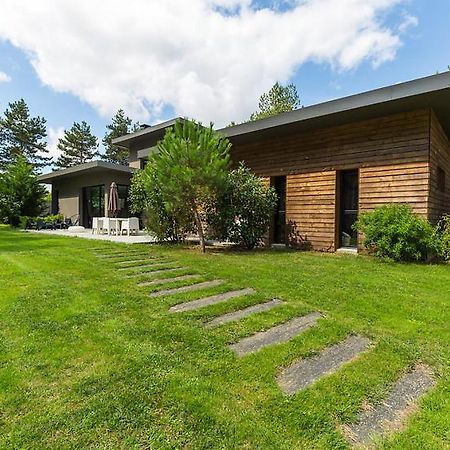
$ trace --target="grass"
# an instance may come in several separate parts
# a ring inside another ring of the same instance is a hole
[[[127,258],[97,259],[94,249],[100,253],[131,248],[116,244],[17,232],[1,228],[0,237],[0,449],[55,448],[142,449],[343,449],[348,447],[338,427],[353,420],[365,402],[380,402],[397,378],[418,361],[430,365],[438,381],[436,388],[426,396],[403,430],[377,444],[384,449],[448,449],[450,442],[450,266],[386,264],[366,257],[278,251],[232,252],[211,251],[203,255],[191,248],[155,246],[132,246],[139,253],[160,256],[186,269],[126,279],[124,271],[113,270],[114,262]],[[276,373],[297,358],[308,356],[357,332],[373,341],[370,350],[338,372],[290,398],[282,395],[275,381]],[[269,347],[256,354],[237,359],[225,345],[301,314],[319,310],[327,316],[315,327],[285,344]],[[225,283],[212,289],[152,299],[147,294],[158,287],[136,287],[137,281],[190,273],[201,275],[183,284],[221,278]],[[252,286],[258,293],[190,313],[168,314],[168,308],[176,303],[219,292]],[[202,325],[215,316],[275,297],[283,298],[285,305],[211,330]]]

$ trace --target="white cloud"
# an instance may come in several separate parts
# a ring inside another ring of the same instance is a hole
[[[4,72],[0,71],[0,83],[5,82],[10,82],[12,80],[10,76]]]
[[[57,146],[59,139],[63,137],[64,133],[64,127],[58,127],[56,128],[52,127],[48,127],[47,132],[47,145],[48,153],[45,154],[45,156],[49,156],[53,158],[54,162],[59,157],[61,153],[58,149]]]
[[[404,33],[408,31],[410,27],[416,27],[419,23],[419,22],[418,18],[409,14],[405,13],[403,15],[403,20],[400,24],[398,28],[398,29],[400,33]]]
[[[276,81],[286,82],[302,64],[308,61],[330,64],[338,70],[349,70],[368,60],[375,66],[393,59],[401,43],[398,30],[388,28],[382,17],[403,0],[290,0],[288,9],[283,11],[275,7],[281,1],[273,1],[274,9],[255,8],[250,0],[129,0],[125,3],[121,0],[77,0],[0,0],[0,37],[25,51],[42,82],[58,91],[70,92],[94,107],[105,117],[111,116],[120,106],[138,120],[155,122],[160,119],[164,106],[170,105],[177,115],[193,117],[207,122],[213,120],[217,125],[246,118],[256,107],[258,97]]]

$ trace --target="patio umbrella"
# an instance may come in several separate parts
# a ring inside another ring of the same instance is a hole
[[[109,194],[108,207],[108,211],[112,213],[112,214],[114,218],[117,214],[119,210],[119,199],[117,186],[115,182],[112,182],[110,187]]]

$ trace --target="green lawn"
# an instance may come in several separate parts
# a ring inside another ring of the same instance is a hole
[[[126,279],[111,261],[97,259],[94,249],[131,248],[115,244],[10,231],[2,227],[0,241],[0,449],[78,448],[113,449],[120,448],[179,449],[332,449],[348,448],[338,426],[353,421],[364,402],[380,402],[398,376],[419,361],[431,366],[438,381],[436,388],[427,395],[402,431],[378,444],[385,449],[444,449],[450,446],[450,266],[408,265],[380,262],[366,257],[278,251],[232,252],[211,251],[204,255],[191,248],[142,246],[143,252],[165,256],[187,268],[179,273],[200,273],[202,281],[219,278],[227,282],[221,287],[176,296],[149,298],[150,287],[136,287],[136,279]],[[276,374],[295,359],[309,355],[352,334],[359,333],[374,341],[370,350],[332,376],[291,397],[283,396],[275,381]],[[288,343],[269,347],[258,353],[237,359],[225,344],[311,311],[322,311],[326,317],[317,325]],[[178,302],[233,288],[254,287],[258,294],[233,300],[190,313],[168,314],[168,308]],[[203,323],[217,315],[275,297],[285,300],[286,305],[215,329],[203,329]]]

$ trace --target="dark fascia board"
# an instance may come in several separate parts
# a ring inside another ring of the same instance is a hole
[[[182,121],[186,119],[179,117],[172,119],[153,126],[150,126],[141,130],[131,133],[125,135],[112,140],[112,143],[119,146],[123,146],[128,148],[131,141],[144,137],[148,136],[155,132],[168,128],[174,125],[178,121]]]
[[[252,133],[259,132],[273,128],[292,124],[350,111],[364,108],[385,103],[393,102],[425,94],[433,93],[450,89],[450,72],[446,72],[441,74],[431,76],[397,84],[350,96],[306,107],[301,108],[292,112],[284,113],[268,118],[224,128],[217,130],[227,137],[236,137]]]
[[[110,171],[114,171],[124,173],[132,173],[133,169],[128,166],[121,165],[115,164],[109,162],[101,161],[92,161],[87,163],[59,170],[44,174],[38,176],[38,181],[46,183],[51,183],[52,181],[66,177],[75,175],[89,171],[95,170],[102,169]]]
[[[157,146],[153,146],[148,148],[142,149],[137,151],[137,158],[139,159],[143,159],[148,157],[149,155],[154,153],[158,151],[158,147]]]

